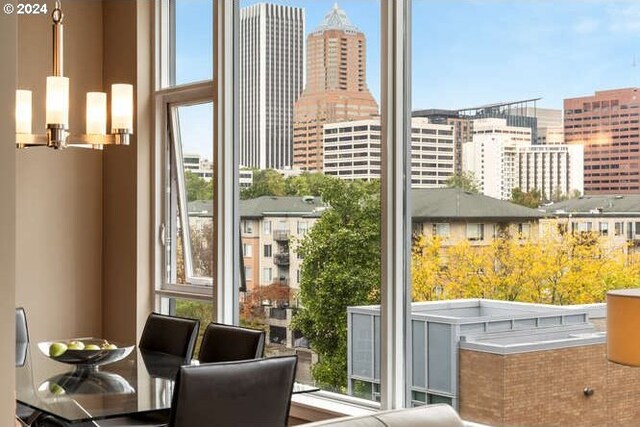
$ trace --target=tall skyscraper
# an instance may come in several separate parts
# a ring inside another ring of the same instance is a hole
[[[639,129],[640,111],[640,88],[627,88],[614,90],[596,91],[595,95],[568,99],[564,99],[564,122],[565,140],[567,144],[584,144],[584,184],[585,194],[605,194],[640,193],[640,133]]]
[[[307,80],[305,90],[294,106],[294,166],[306,170],[322,171],[323,166],[323,124],[369,118],[378,114],[378,105],[368,89],[366,81],[366,36],[350,22],[345,12],[336,5],[326,16],[324,20],[307,38]]]
[[[264,3],[260,3],[241,9],[240,16],[239,112],[240,116],[239,140],[240,144],[240,161],[243,166],[263,169],[291,167],[293,160],[293,105],[302,92],[304,81],[304,43],[305,21],[304,9]]]

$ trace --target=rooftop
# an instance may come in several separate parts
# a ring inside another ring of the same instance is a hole
[[[361,32],[356,26],[351,23],[345,11],[339,7],[337,1],[331,10],[326,14],[322,23],[311,32],[314,33],[320,33],[329,30],[340,30],[348,32]]]
[[[319,217],[326,208],[326,205],[321,201],[320,197],[306,196],[302,197],[296,196],[283,196],[279,197],[271,196],[264,196],[253,199],[240,200],[240,211],[242,217],[248,217],[283,216]]]
[[[544,213],[506,201],[500,200],[480,194],[475,194],[454,188],[447,189],[412,189],[412,196],[413,210],[412,216],[414,220],[419,219],[489,219],[538,219],[544,217]]]
[[[562,216],[575,215],[597,215],[601,216],[640,215],[640,195],[632,194],[628,195],[601,195],[585,196],[565,201],[552,204],[541,208],[545,213]]]
[[[597,330],[589,320],[590,318],[599,319],[606,317],[606,304],[563,306],[480,299],[453,300],[420,302],[412,302],[412,320],[449,324],[456,327],[456,335],[459,339],[461,348],[498,354],[508,354],[594,344],[601,344],[605,342],[605,334]],[[379,316],[380,306],[369,306],[349,307],[350,312]]]

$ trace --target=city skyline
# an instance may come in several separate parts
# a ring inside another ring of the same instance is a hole
[[[413,109],[434,108],[466,108],[489,103],[534,97],[543,97],[537,106],[561,109],[564,98],[588,95],[596,90],[640,86],[640,70],[634,63],[640,60],[640,51],[634,42],[640,34],[640,3],[631,1],[569,1],[560,3],[527,1],[509,3],[492,0],[413,0]],[[204,22],[211,7],[208,0],[191,0],[178,3],[178,30],[185,33],[177,42],[178,75],[182,74],[187,82],[211,72],[211,63],[202,64],[202,45],[191,40],[202,39],[202,29],[211,28]],[[337,3],[367,36],[367,83],[375,99],[380,101],[380,0],[342,0]],[[335,2],[331,0],[274,0],[269,3],[303,7],[306,15],[306,34],[318,24]],[[241,7],[261,2],[254,0],[240,2]],[[426,40],[440,40],[434,44]]]

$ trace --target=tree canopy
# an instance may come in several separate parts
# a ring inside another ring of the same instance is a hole
[[[473,172],[460,172],[462,173],[457,173],[449,177],[445,182],[446,188],[459,188],[465,191],[475,194],[480,194],[480,189],[479,184]]]
[[[256,198],[262,196],[320,196],[323,190],[329,183],[337,178],[330,177],[318,172],[304,172],[298,176],[284,177],[277,171],[272,169],[258,170],[253,170],[253,184],[247,188],[241,191],[241,199],[247,199]]]
[[[413,299],[417,301],[440,299],[471,298],[481,298],[563,305],[604,302],[607,290],[640,286],[640,265],[635,255],[626,255],[620,250],[608,250],[597,233],[566,233],[557,237],[546,237],[539,241],[510,238],[498,239],[483,247],[473,246],[466,241],[445,248],[438,238],[419,237],[414,245],[412,261]]]
[[[319,356],[319,362],[312,367],[313,378],[323,386],[345,391],[347,376],[347,307],[380,303],[380,190],[378,181],[370,182],[357,181],[353,182],[331,179],[321,193],[322,199],[331,206],[298,244],[297,252],[303,256],[299,297],[301,307],[293,319],[293,328],[298,330],[309,340],[311,347]]]
[[[197,200],[213,200],[213,184],[212,180],[208,181],[187,170],[185,173],[185,178],[187,194],[187,198],[189,202]]]
[[[538,189],[534,189],[528,192],[524,192],[519,188],[513,188],[512,193],[511,202],[527,207],[535,209],[539,207],[542,203],[542,194]]]

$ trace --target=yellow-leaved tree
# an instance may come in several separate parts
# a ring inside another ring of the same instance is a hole
[[[473,245],[465,241],[446,247],[440,239],[421,236],[414,240],[412,263],[412,289],[414,301],[425,301],[438,299],[479,298],[564,305],[604,302],[607,290],[640,286],[640,263],[637,255],[626,254],[621,250],[608,249],[596,233],[565,233],[564,235],[542,238],[536,241],[522,239],[518,237],[500,238],[485,246]]]

